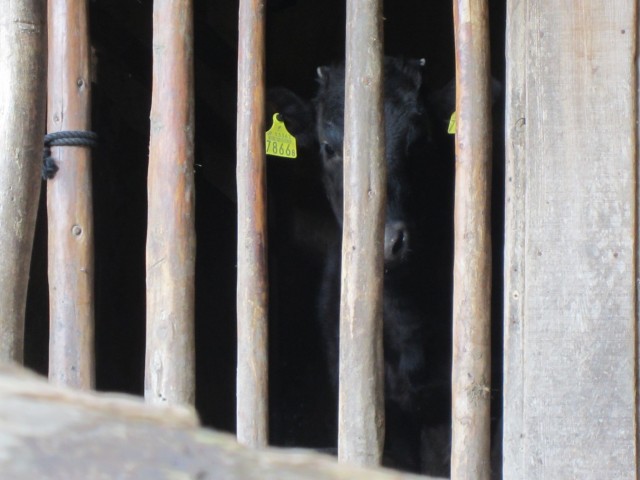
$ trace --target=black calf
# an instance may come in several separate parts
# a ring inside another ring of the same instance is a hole
[[[434,96],[426,97],[422,83],[424,61],[385,58],[384,108],[387,175],[387,200],[384,245],[385,274],[383,303],[384,307],[385,391],[386,398],[387,430],[385,442],[385,463],[400,468],[437,475],[447,475],[450,416],[450,367],[451,345],[450,306],[451,236],[450,186],[453,163],[449,148],[439,149],[436,139],[443,123],[434,120]],[[333,229],[325,249],[317,306],[335,398],[337,379],[341,238],[343,199],[344,65],[318,68],[318,92],[311,105],[278,89],[275,101],[290,100],[277,107],[284,113],[285,121],[292,124],[301,138],[308,138],[313,126],[304,129],[300,126],[309,118],[309,106],[315,110],[315,139],[320,150],[324,187],[339,228]]]

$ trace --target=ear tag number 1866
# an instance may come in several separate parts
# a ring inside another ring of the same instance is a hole
[[[296,138],[287,131],[284,122],[279,120],[279,114],[277,113],[273,115],[273,123],[271,127],[266,133],[266,154],[276,156],[288,158],[297,158]]]

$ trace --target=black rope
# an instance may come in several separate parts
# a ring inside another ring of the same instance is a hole
[[[59,168],[51,155],[51,147],[58,146],[77,146],[92,147],[96,146],[98,137],[96,133],[89,131],[61,131],[48,134],[44,136],[44,149],[43,156],[42,177],[45,181],[54,177]]]

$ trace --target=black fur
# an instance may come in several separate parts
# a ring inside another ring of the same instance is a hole
[[[450,171],[454,163],[449,150],[439,148],[433,130],[440,122],[435,121],[434,95],[426,95],[423,83],[423,61],[386,57],[384,72],[384,105],[387,176],[387,199],[385,233],[384,328],[386,416],[385,464],[403,469],[437,475],[448,475],[448,449],[450,425],[450,365],[451,349],[450,296],[451,214],[442,196],[449,178],[441,178],[437,172]],[[287,100],[279,107],[306,141],[310,131],[315,134],[315,144],[320,150],[323,182],[337,225],[324,251],[323,269],[317,304],[318,318],[324,335],[327,361],[337,407],[338,340],[343,179],[342,157],[344,124],[344,65],[318,68],[318,91],[312,103],[305,103],[293,95],[277,90],[276,101]],[[301,126],[308,120],[310,105],[315,111],[315,131]]]

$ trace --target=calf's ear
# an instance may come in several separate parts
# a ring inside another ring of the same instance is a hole
[[[317,75],[316,76],[316,80],[320,87],[325,87],[329,84],[330,73],[331,67],[327,66],[319,66],[316,70]]]
[[[267,98],[265,111],[266,117],[266,125],[267,131],[270,127],[272,122],[272,118],[275,113],[279,114],[287,129],[296,139],[298,147],[307,148],[313,144],[315,136],[315,117],[312,103],[303,99],[288,89],[280,87],[268,89],[266,97]]]
[[[411,81],[416,92],[421,88],[423,81],[423,77],[425,69],[426,61],[424,58],[407,58],[409,59],[398,57],[386,57],[384,62],[388,65],[394,64],[397,69],[402,72]],[[387,78],[387,81],[393,80]]]

